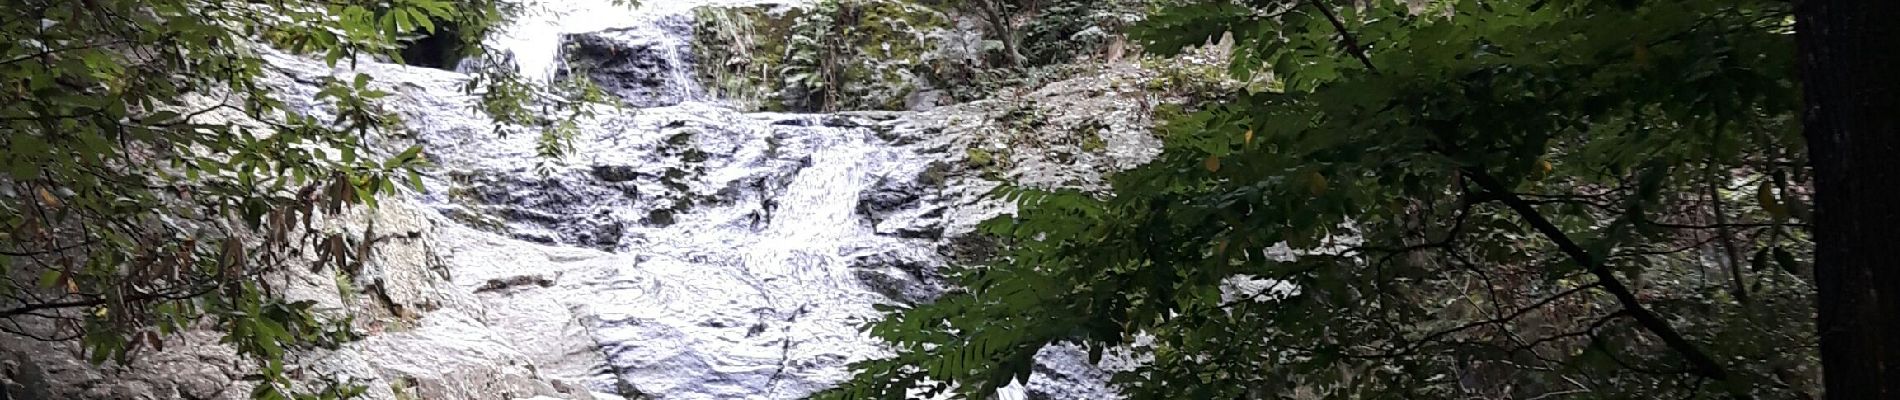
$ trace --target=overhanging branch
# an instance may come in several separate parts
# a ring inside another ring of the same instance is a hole
[[[1582,247],[1527,202],[1510,191],[1499,181],[1483,171],[1467,167],[1464,172],[1473,182],[1510,208],[1541,234],[1556,244],[1561,251],[1595,276],[1604,290],[1610,293],[1640,325],[1658,337],[1670,348],[1680,354],[1691,364],[1693,373],[1717,380],[1728,380],[1728,373],[1721,365],[1672,327],[1669,323],[1653,312],[1644,307],[1632,290],[1619,280],[1610,268]]]
[[[1351,33],[1340,18],[1332,11],[1330,7],[1316,0],[1309,2],[1323,14],[1338,33],[1343,46],[1348,53],[1359,61],[1370,71],[1377,73],[1378,69],[1374,66],[1365,50]]]

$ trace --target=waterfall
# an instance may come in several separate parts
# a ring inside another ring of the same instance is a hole
[[[595,249],[605,254],[543,264],[500,266],[511,270],[560,275],[556,288],[608,363],[585,382],[592,390],[611,392],[624,385],[663,399],[799,399],[848,378],[847,363],[883,355],[885,349],[856,329],[879,316],[873,305],[930,296],[939,290],[921,276],[940,264],[931,240],[879,230],[869,208],[899,207],[919,197],[912,182],[925,166],[916,153],[878,138],[895,122],[866,116],[743,113],[705,96],[691,69],[691,7],[732,1],[649,1],[639,9],[614,8],[608,0],[569,2],[534,14],[497,40],[529,75],[547,79],[565,74],[562,62],[586,63],[586,76],[634,107],[583,124],[576,151],[564,165],[544,174],[528,166],[538,162],[523,137],[487,138],[471,133],[424,135],[455,181],[455,194],[431,194],[438,208],[460,220],[496,220],[490,230],[516,241],[508,245]],[[865,198],[902,199],[866,207]]]
[[[518,4],[524,9],[524,14],[498,35],[490,40],[490,44],[512,56],[521,72],[526,76],[543,81],[554,78],[561,62],[560,57],[563,35],[604,31],[617,29],[651,27],[659,19],[687,17],[694,8],[709,6],[736,6],[758,4],[805,5],[812,0],[636,0],[637,6],[615,4],[616,0],[519,0]],[[690,55],[689,50],[676,56]]]
[[[556,78],[567,78],[571,74],[585,74],[586,78],[631,105],[638,107],[654,107],[706,101],[694,74],[691,44],[692,24],[691,16],[681,13],[643,18],[649,22],[639,26],[561,35],[560,67],[553,72]]]
[[[614,4],[613,0],[563,0],[545,1],[527,0],[516,4],[523,9],[524,14],[490,41],[492,45],[510,55],[524,76],[544,81],[553,77],[558,66],[561,36],[565,34],[588,32],[641,25],[643,14],[634,8]],[[664,0],[660,3],[667,3],[673,0]]]

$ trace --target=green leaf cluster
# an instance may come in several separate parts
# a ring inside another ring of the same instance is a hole
[[[707,7],[697,10],[694,50],[701,62],[698,74],[724,96],[764,110],[817,111],[903,109],[905,98],[932,74],[924,56],[936,46],[927,36],[954,26],[945,14],[912,0],[826,0],[781,11],[762,7]]]
[[[1125,356],[1137,365],[1114,376],[1118,389],[1132,398],[1802,398],[1819,392],[1811,314],[1808,168],[1800,135],[1789,3],[1772,1],[1376,1],[1354,3],[1189,1],[1168,3],[1150,16],[1134,35],[1148,51],[1165,55],[1192,49],[1229,33],[1236,39],[1228,72],[1238,81],[1272,80],[1174,118],[1155,130],[1167,144],[1157,161],[1112,177],[1112,194],[1006,188],[997,193],[1020,211],[983,226],[1007,250],[994,261],[953,272],[964,289],[932,304],[899,310],[865,329],[894,347],[895,357],[857,363],[858,377],[818,398],[909,398],[919,393],[981,398],[1032,373],[1034,353],[1059,342],[1083,347],[1094,357]]]

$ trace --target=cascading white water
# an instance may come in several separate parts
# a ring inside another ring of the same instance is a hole
[[[507,52],[525,76],[545,81],[551,79],[559,62],[561,36],[565,34],[590,32],[641,25],[645,14],[632,7],[615,4],[613,0],[569,0],[539,1],[530,0],[517,3],[523,8],[525,15],[515,21],[496,37],[489,39],[497,48]],[[663,0],[659,3],[671,3]]]
[[[481,204],[439,204],[448,211],[485,213],[503,220],[503,231],[514,238],[554,246],[592,247],[614,253],[585,261],[588,273],[565,273],[555,285],[584,297],[563,299],[610,365],[587,383],[598,391],[614,391],[620,382],[645,394],[666,399],[798,399],[846,379],[848,362],[879,356],[883,348],[857,331],[859,324],[879,317],[872,304],[893,302],[894,294],[933,291],[921,276],[886,264],[901,262],[914,271],[935,260],[930,240],[879,233],[861,200],[890,182],[911,181],[923,167],[912,151],[881,142],[874,133],[879,121],[862,117],[741,113],[700,95],[690,67],[691,7],[737,1],[649,1],[641,9],[616,9],[606,0],[566,3],[564,12],[538,12],[499,40],[527,73],[553,75],[563,50],[598,67],[587,75],[637,108],[584,124],[577,151],[567,164],[544,176],[527,167],[538,162],[516,138],[498,141],[440,138],[430,145],[445,165],[470,181],[462,191]],[[518,269],[561,271],[553,266],[521,265]],[[866,284],[867,273],[878,276],[877,284]]]
[[[601,326],[594,331],[608,345],[609,361],[623,368],[622,373],[644,391],[681,398],[797,398],[841,379],[843,363],[875,355],[876,347],[858,335],[852,324],[876,316],[868,305],[886,300],[861,286],[849,269],[849,256],[861,246],[890,241],[873,236],[861,216],[855,214],[858,195],[874,180],[866,172],[881,168],[875,154],[886,151],[873,147],[862,130],[810,127],[770,129],[790,141],[780,151],[801,160],[783,187],[768,183],[733,206],[714,208],[682,217],[678,224],[645,233],[645,241],[627,250],[648,256],[639,273],[656,279],[652,286],[603,293],[607,300],[597,303]],[[764,171],[741,167],[708,173],[736,178]]]

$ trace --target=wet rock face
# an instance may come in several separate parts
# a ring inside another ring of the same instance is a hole
[[[571,173],[544,176],[528,171],[481,171],[463,174],[462,180],[468,183],[457,194],[475,205],[478,211],[505,220],[505,226],[493,227],[518,239],[547,244],[561,243],[612,250],[620,244],[626,223],[616,211],[630,207],[638,197],[638,185],[600,180],[594,175]]]
[[[292,265],[269,279],[277,293],[292,301],[310,300],[330,318],[353,317],[351,328],[368,337],[333,350],[307,349],[286,354],[287,368],[309,379],[328,377],[359,383],[369,390],[362,398],[369,400],[499,398],[603,399],[587,392],[560,389],[546,380],[526,354],[499,337],[498,325],[478,324],[472,316],[488,314],[469,292],[449,282],[450,273],[439,249],[441,220],[410,198],[388,198],[377,208],[355,207],[342,214],[318,219],[316,229],[338,229],[360,241],[367,226],[388,239],[371,252],[346,286],[333,270]],[[255,373],[253,364],[219,341],[223,334],[203,326],[163,337],[163,351],[138,351],[129,363],[91,364],[73,342],[50,343],[0,333],[0,399],[91,400],[247,399],[256,381],[244,377]],[[9,321],[10,329],[39,326],[36,321]]]
[[[697,98],[697,85],[692,79],[693,54],[689,40],[692,30],[690,18],[684,15],[659,18],[650,26],[565,35],[562,39],[563,58],[568,66],[560,71],[556,78],[564,77],[570,73],[583,73],[597,85],[635,107],[652,107],[674,105]]]
[[[848,363],[876,355],[881,349],[855,329],[878,314],[870,305],[934,298],[936,289],[927,284],[935,267],[930,243],[880,234],[856,208],[886,176],[915,180],[902,172],[922,165],[911,151],[882,145],[875,132],[889,117],[744,114],[710,104],[689,102],[618,115],[583,126],[582,146],[560,166],[545,174],[532,168],[534,156],[483,143],[464,143],[455,135],[423,134],[429,141],[466,152],[443,160],[442,210],[463,209],[495,217],[503,227],[484,233],[462,228],[443,239],[459,285],[481,297],[488,308],[483,322],[498,327],[544,369],[595,391],[638,393],[661,399],[800,398],[838,383]],[[600,230],[618,227],[618,246],[594,246]],[[905,252],[903,256],[857,259],[879,251]],[[892,203],[896,214],[917,205]]]
[[[133,399],[218,398],[226,392],[247,392],[249,387],[239,379],[239,358],[215,344],[217,336],[208,332],[191,332],[169,338],[176,351],[157,353],[148,352],[128,366],[111,365],[96,367],[73,356],[79,350],[68,343],[45,343],[11,337],[0,338],[0,373],[0,398],[47,400],[80,399]],[[164,374],[143,373],[143,371],[166,370]]]
[[[790,118],[801,123],[764,125],[762,120],[711,108],[689,111],[656,108],[641,112],[637,126],[597,127],[596,145],[565,167],[547,171],[519,165],[526,155],[508,155],[495,158],[471,157],[445,162],[447,186],[443,191],[447,202],[436,207],[464,224],[534,243],[585,247],[620,252],[646,242],[646,234],[670,227],[701,212],[722,213],[721,208],[740,207],[744,224],[762,229],[778,209],[776,197],[806,168],[813,166],[812,152],[820,149],[820,141],[845,130],[824,125],[812,117]]]
[[[882,220],[890,214],[914,206],[916,202],[924,196],[923,188],[914,181],[894,181],[887,179],[882,179],[874,189],[860,196],[859,212],[872,219],[874,223]]]
[[[617,183],[633,181],[640,178],[644,175],[634,167],[627,165],[593,165],[590,170],[594,177],[604,182]],[[637,192],[629,195],[637,196]]]
[[[925,249],[911,248],[890,248],[874,250],[855,257],[850,261],[853,275],[871,289],[895,301],[906,304],[918,304],[933,301],[948,290],[941,274],[944,264],[941,256]]]
[[[1107,191],[1105,174],[1139,165],[1159,154],[1160,141],[1147,132],[1148,111],[1139,99],[1139,90],[1120,86],[1122,82],[1140,82],[1143,70],[1115,66],[1101,73],[1051,84],[1020,98],[988,100],[937,108],[905,116],[890,130],[879,135],[883,142],[918,153],[925,161],[889,171],[880,182],[860,198],[860,210],[876,223],[876,231],[889,237],[927,237],[934,247],[936,265],[979,265],[999,258],[997,239],[977,232],[978,223],[1014,213],[1015,205],[986,195],[1003,180],[1028,188]],[[1068,400],[1120,398],[1109,381],[1114,371],[1127,370],[1138,358],[1124,350],[1108,349],[1114,356],[1092,364],[1085,349],[1059,344],[1040,351],[1028,384],[1006,388],[998,398]],[[914,259],[901,253],[859,259],[857,276],[869,286],[900,300],[927,298],[910,293],[928,293],[933,276],[924,274],[921,285],[903,270]],[[1041,115],[1036,124],[1023,124],[1022,114]],[[1039,140],[1027,144],[1019,139],[1031,133]],[[912,236],[925,228],[941,234]]]
[[[895,178],[885,177],[873,189],[860,196],[858,211],[872,222],[875,231],[882,235],[908,239],[923,239],[934,240],[942,238],[944,231],[942,217],[945,206],[941,197],[937,194],[940,188],[931,186],[915,178]]]

